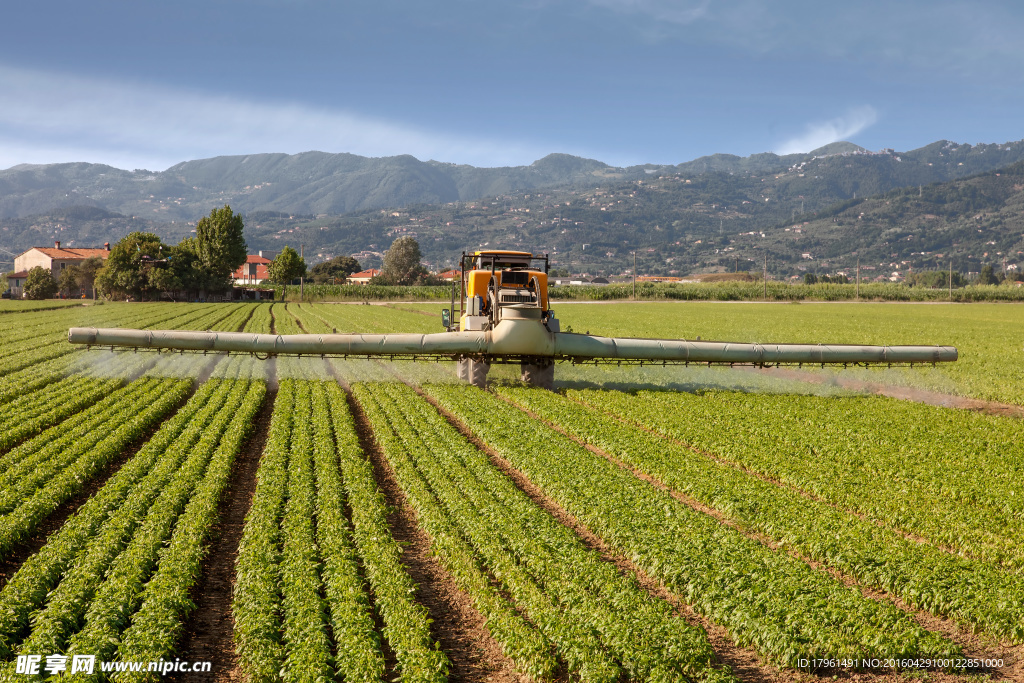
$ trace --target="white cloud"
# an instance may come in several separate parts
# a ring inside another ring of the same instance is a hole
[[[779,155],[807,152],[836,141],[847,140],[878,121],[877,111],[869,105],[863,105],[852,109],[842,116],[827,121],[808,124],[804,132],[798,136],[788,139],[777,147],[775,151]]]
[[[149,84],[88,78],[0,65],[0,169],[22,163],[45,163],[87,161],[120,167],[161,170],[181,161],[223,155],[275,152],[296,153],[304,151],[348,152],[368,156],[410,154],[419,158],[482,165],[528,164],[547,152],[525,145],[435,132],[404,124],[374,119],[351,112],[315,107],[298,103],[259,102],[235,97]]]

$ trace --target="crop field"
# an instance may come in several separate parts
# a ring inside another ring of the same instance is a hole
[[[698,367],[557,366],[554,393],[517,382],[517,366],[494,366],[487,391],[456,382],[451,363],[397,363],[357,360],[86,350],[66,343],[67,328],[81,326],[277,333],[440,332],[439,304],[189,304],[147,303],[27,307],[3,302],[0,311],[0,680],[326,682],[561,681],[1022,681],[1024,671],[1024,308],[1010,304],[555,304],[563,329],[607,335],[769,342],[955,344],[962,360],[945,368],[760,370]]]

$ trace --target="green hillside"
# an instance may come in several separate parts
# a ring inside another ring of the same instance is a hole
[[[488,169],[420,161],[408,156],[379,159],[312,152],[298,155],[266,154],[184,162],[160,174],[84,164],[16,167],[0,173],[0,210],[18,215],[0,219],[0,247],[14,253],[58,239],[69,246],[97,246],[135,230],[149,230],[174,243],[190,233],[195,217],[227,202],[246,215],[246,236],[251,251],[303,245],[311,263],[341,254],[356,254],[364,266],[374,266],[395,237],[412,234],[420,241],[426,261],[437,268],[454,264],[461,250],[500,245],[550,253],[558,268],[593,275],[616,275],[632,268],[632,252],[638,251],[638,270],[650,274],[672,275],[760,268],[767,254],[774,277],[850,270],[859,259],[873,277],[907,269],[938,268],[952,255],[957,270],[976,271],[985,263],[1016,263],[1021,223],[1019,181],[1024,143],[973,146],[942,141],[910,152],[869,152],[849,143],[835,143],[806,155],[713,155],[675,166],[640,166],[623,169],[569,155],[552,154],[526,167]],[[21,215],[39,202],[57,204],[44,212]]]

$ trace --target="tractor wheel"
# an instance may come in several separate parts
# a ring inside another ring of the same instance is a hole
[[[457,379],[464,382],[469,382],[471,378],[471,359],[467,358],[460,358],[457,362]]]
[[[521,377],[522,381],[541,388],[549,390],[554,390],[554,363],[543,365],[537,364],[521,363]]]
[[[486,380],[490,365],[488,362],[474,360],[470,360],[470,376],[469,380],[472,385],[482,389],[486,389]]]

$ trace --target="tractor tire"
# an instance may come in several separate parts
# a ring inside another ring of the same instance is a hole
[[[490,367],[490,363],[476,360],[469,360],[470,376],[469,381],[472,385],[482,389],[486,389],[486,379]]]
[[[543,365],[537,364],[521,363],[521,377],[522,381],[534,386],[549,390],[554,390],[554,364],[550,363]]]
[[[460,358],[457,362],[457,369],[456,367],[458,381],[469,382],[471,378],[471,359],[467,358]]]

